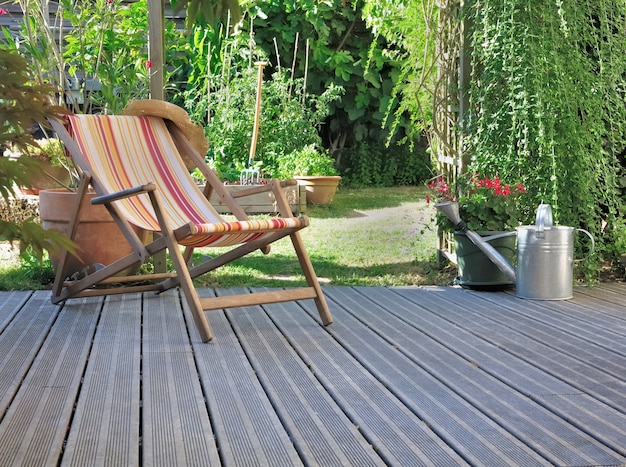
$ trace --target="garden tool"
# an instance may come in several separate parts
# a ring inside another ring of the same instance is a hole
[[[256,62],[255,64],[258,68],[258,75],[255,110],[253,131],[250,150],[248,168],[241,171],[240,178],[240,185],[252,185],[260,183],[260,174],[259,170],[254,168],[253,165],[258,137],[261,111],[261,100],[263,76],[263,68],[269,63],[265,62]]]

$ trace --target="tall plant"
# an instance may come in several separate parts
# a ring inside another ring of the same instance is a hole
[[[552,205],[557,223],[586,228],[592,232],[602,247],[594,262],[587,263],[585,271],[591,278],[603,253],[610,252],[615,226],[624,213],[620,211],[618,177],[622,169],[617,156],[626,149],[626,36],[623,30],[626,19],[626,3],[615,0],[552,2],[509,0],[475,0],[469,3],[467,12],[473,24],[472,48],[471,113],[467,122],[467,148],[472,154],[471,171],[521,180],[528,189],[530,203],[537,204],[542,201]]]
[[[273,66],[295,71],[295,76],[305,78],[307,91],[316,94],[321,93],[326,83],[333,82],[346,90],[342,100],[332,103],[331,114],[321,129],[324,143],[341,169],[344,182],[353,185],[371,185],[416,184],[428,177],[428,159],[422,146],[412,144],[420,135],[406,110],[397,106],[397,94],[393,91],[401,74],[401,63],[394,46],[389,44],[383,35],[374,35],[365,20],[364,0],[289,1],[269,0],[250,0],[242,3],[245,12],[252,18],[242,23],[242,29],[249,31],[252,23],[255,43],[266,52]],[[395,113],[398,118],[386,119],[388,113]],[[393,149],[387,149],[387,143],[393,143]],[[388,13],[380,10],[381,17]]]
[[[383,37],[387,43],[382,53],[397,64],[397,73],[391,95],[392,103],[387,109],[385,119],[391,121],[391,134],[401,125],[406,125],[404,119],[408,116],[410,123],[408,130],[412,135],[431,130],[435,89],[436,71],[436,48],[437,16],[438,10],[435,0],[364,0],[362,15],[375,37]],[[376,58],[371,56],[370,61]]]
[[[148,59],[147,42],[148,21],[146,0],[140,0],[129,4],[118,0],[60,0],[57,9],[51,12],[47,0],[19,0],[24,16],[20,33],[14,39],[6,29],[4,35],[8,43],[14,43],[17,50],[28,59],[39,83],[52,83],[58,91],[60,103],[68,105],[76,112],[94,112],[119,113],[131,99],[147,98],[149,94],[150,63]],[[169,65],[167,81],[183,60],[178,52],[185,42],[182,32],[176,30],[176,24],[166,21],[165,37],[168,44],[166,61]],[[68,23],[73,27],[66,29],[63,25]]]
[[[255,46],[246,34],[226,36],[224,29],[220,31],[200,27],[195,29],[190,43],[189,56],[190,72],[186,90],[180,94],[185,106],[194,120],[205,124],[208,139],[211,143],[209,158],[211,162],[224,178],[237,179],[242,168],[247,167],[253,127],[258,70],[252,63],[265,58],[264,52]],[[311,145],[321,150],[322,143],[318,128],[329,114],[331,103],[338,100],[343,90],[332,83],[318,95],[307,93],[302,79],[292,78],[284,69],[265,77],[262,87],[262,110],[260,118],[260,129],[255,161],[267,177],[280,177],[279,159]]]

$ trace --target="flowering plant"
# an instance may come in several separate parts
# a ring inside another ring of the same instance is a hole
[[[526,193],[523,183],[511,184],[504,183],[497,174],[494,178],[486,177],[480,177],[475,174],[470,176],[458,178],[454,192],[448,183],[439,176],[429,183],[429,188],[435,193],[437,198],[442,201],[458,201],[460,218],[465,221],[470,230],[481,231],[504,231],[511,230],[523,223],[527,216],[523,205],[520,201],[520,197]],[[450,227],[449,220],[446,225]],[[429,196],[426,201],[431,201]]]

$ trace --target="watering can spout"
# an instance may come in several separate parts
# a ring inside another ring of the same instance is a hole
[[[459,207],[457,202],[451,201],[436,203],[435,208],[446,216],[452,223],[455,229],[463,231],[468,238],[505,274],[507,278],[513,282],[516,282],[516,272],[514,267],[492,246],[477,233],[475,231],[469,230],[466,224],[461,218],[459,214]]]

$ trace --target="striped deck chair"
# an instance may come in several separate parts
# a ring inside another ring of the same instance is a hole
[[[314,299],[323,324],[331,324],[332,318],[299,232],[309,224],[306,216],[294,217],[279,180],[273,180],[266,186],[250,187],[249,194],[264,190],[273,191],[281,217],[252,221],[185,137],[181,130],[170,121],[159,117],[135,116],[69,115],[66,122],[51,121],[52,126],[82,172],[82,179],[78,191],[82,198],[91,186],[98,196],[91,202],[106,207],[133,248],[132,253],[82,278],[72,280],[68,276],[65,264],[70,253],[65,252],[58,266],[52,293],[52,302],[59,303],[71,298],[151,290],[161,292],[174,287],[180,287],[190,308],[203,342],[212,340],[212,333],[205,314],[206,310],[310,299]],[[200,299],[191,281],[195,278],[256,250],[268,252],[270,243],[286,236],[290,237],[307,282],[308,287]],[[146,262],[157,253],[165,250],[169,252],[175,272],[170,274],[158,274],[118,277],[119,272]],[[207,247],[230,247],[227,252],[194,266],[188,266],[192,248]],[[213,190],[218,194],[238,220],[226,222],[208,202]],[[207,188],[200,190],[192,179],[181,153],[192,160],[207,177]],[[149,244],[144,244],[133,230],[132,225],[161,234]],[[67,233],[73,237],[80,209],[78,202]]]

